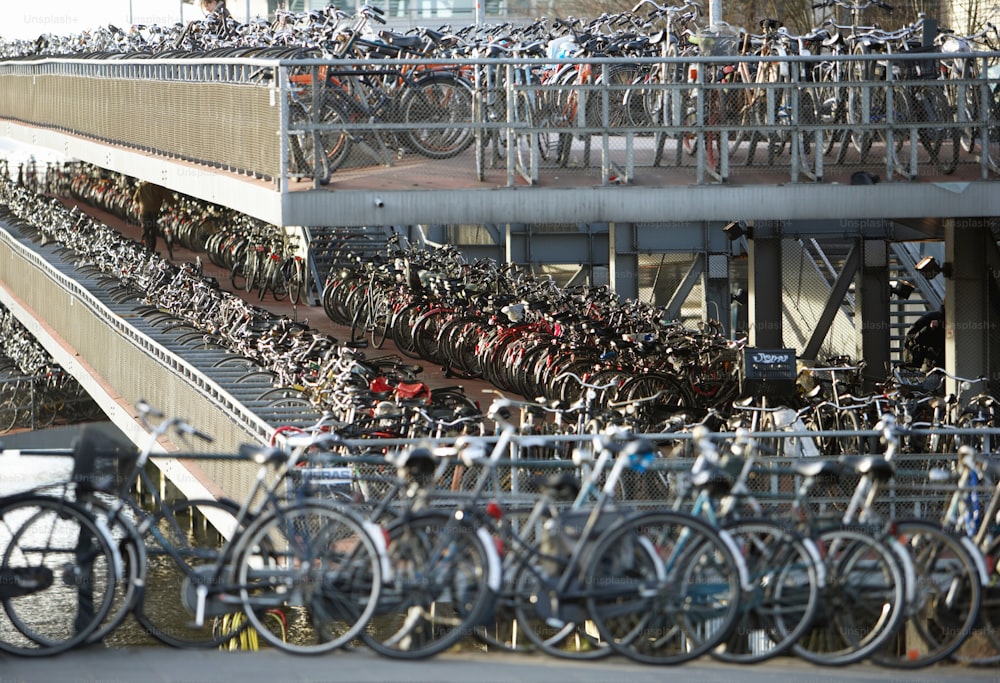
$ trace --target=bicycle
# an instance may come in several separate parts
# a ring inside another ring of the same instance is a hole
[[[0,548],[4,549],[0,569],[0,597],[7,620],[0,622],[0,651],[23,656],[43,656],[57,654],[92,641],[96,633],[111,612],[118,587],[124,579],[117,543],[106,528],[81,505],[64,498],[31,491],[3,497],[0,501]]]
[[[172,431],[203,439],[207,437],[179,418],[168,418],[153,427],[148,420],[159,415],[143,401],[137,407],[141,421],[149,427],[150,439],[118,482],[99,482],[96,490],[114,494],[109,504],[93,496],[87,501],[123,539],[123,545],[129,547],[129,584],[140,588],[120,605],[119,620],[130,611],[152,636],[173,647],[218,647],[252,626],[270,645],[294,653],[319,653],[342,647],[358,635],[373,613],[386,567],[379,533],[341,508],[308,497],[290,502],[276,493],[301,453],[277,449],[245,447],[239,456],[259,463],[260,473],[242,506],[230,500],[187,500],[165,503],[147,478],[145,466],[159,437]],[[206,538],[190,538],[183,522],[198,510],[219,532]],[[137,478],[154,498],[154,512],[147,512],[131,492]],[[99,437],[83,448],[97,458],[106,447]],[[170,605],[180,605],[192,621],[179,622]],[[298,636],[287,640],[287,623]],[[241,611],[247,619],[223,618]],[[267,471],[274,469],[274,475],[268,482]]]

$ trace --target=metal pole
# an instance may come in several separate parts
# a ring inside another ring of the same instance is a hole
[[[717,28],[718,23],[722,21],[722,0],[710,0],[709,5],[709,26],[713,29]]]

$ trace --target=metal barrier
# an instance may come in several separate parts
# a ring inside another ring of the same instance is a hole
[[[324,163],[331,165],[333,179],[348,168],[406,163],[412,133],[476,139],[469,149],[450,159],[442,152],[433,166],[448,174],[472,174],[493,185],[550,185],[565,174],[582,175],[601,185],[635,182],[648,172],[676,172],[676,183],[725,181],[742,169],[776,173],[776,182],[820,181],[829,167],[885,167],[885,179],[941,176],[964,164],[983,180],[1000,171],[1000,123],[996,53],[964,53],[962,59],[977,66],[978,78],[935,78],[956,56],[934,53],[903,53],[890,55],[749,57],[737,56],[623,59],[552,59],[390,60],[140,59],[41,59],[0,63],[0,116],[214,167],[275,180],[286,190],[288,178],[311,176],[317,185],[327,181]],[[457,77],[448,106],[427,93],[414,95],[414,84],[425,75],[442,80]],[[354,152],[347,154],[337,146],[346,139]],[[374,73],[391,78],[373,86]]]
[[[343,451],[355,454],[312,453],[304,466],[297,468],[289,483],[289,493],[297,485],[307,485],[311,494],[326,495],[341,502],[379,500],[390,487],[396,472],[387,462],[386,454],[415,447],[428,448],[452,447],[469,437],[438,439],[370,439],[341,441]],[[513,436],[496,467],[497,476],[484,487],[484,502],[495,500],[514,510],[533,503],[548,474],[568,471],[583,481],[592,471],[594,436],[524,436]],[[760,449],[748,491],[772,514],[789,512],[803,478],[792,466],[802,460],[832,457],[819,454],[815,441],[845,439],[865,444],[860,454],[881,455],[880,431],[785,431],[752,433]],[[907,452],[894,455],[895,475],[883,488],[874,510],[882,519],[915,517],[940,520],[957,486],[957,454]],[[699,454],[690,433],[642,434],[656,445],[660,456],[640,469],[626,472],[613,493],[621,504],[642,508],[683,507],[690,491],[687,479]],[[434,484],[442,505],[449,505],[448,496],[471,492],[486,469],[478,465],[469,466],[456,458],[443,461]],[[858,476],[845,476],[815,488],[808,498],[811,511],[819,515],[841,513],[858,483]],[[952,439],[970,437],[1000,445],[1000,429],[941,429],[907,429],[900,433],[907,439]],[[960,491],[975,495],[977,507],[986,511],[998,482],[986,477]],[[724,456],[734,433],[710,434]],[[722,463],[734,476],[744,461],[737,459]],[[498,437],[483,437],[487,449],[496,444]],[[941,480],[940,471],[956,474],[955,479]],[[588,453],[592,457],[574,458],[574,451]],[[982,519],[982,523],[995,524],[999,521]]]
[[[198,416],[199,427],[215,437],[214,447],[221,452],[235,452],[241,443],[269,441],[273,428],[190,362],[150,338],[74,279],[8,233],[0,229],[0,257],[4,263],[4,288],[0,288],[0,300],[20,321],[92,395],[101,396],[100,405],[133,440],[145,438],[145,433],[137,429],[130,409],[142,398],[169,414]],[[170,478],[215,486],[224,491],[243,491],[254,470],[241,463],[220,463],[200,474],[174,470]],[[43,326],[32,315],[40,316]],[[210,481],[199,481],[205,475]]]

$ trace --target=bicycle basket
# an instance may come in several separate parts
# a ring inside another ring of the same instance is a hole
[[[700,29],[695,37],[690,40],[699,46],[699,54],[706,56],[731,56],[739,54],[741,29],[720,23],[714,30],[706,28]]]
[[[98,491],[111,492],[119,490],[124,482],[124,477],[130,474],[139,454],[135,445],[125,439],[112,427],[107,425],[91,424],[84,427],[74,444],[73,456],[74,462],[72,480],[81,491],[88,492]]]
[[[894,77],[903,80],[918,80],[937,79],[939,74],[939,63],[937,59],[912,59],[898,60],[898,67]],[[906,52],[899,54],[914,54],[931,53],[940,54],[940,47],[933,46],[917,46],[909,47]]]

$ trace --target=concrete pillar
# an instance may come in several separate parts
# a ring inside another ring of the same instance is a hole
[[[945,261],[943,265],[945,280],[945,317],[946,323],[945,346],[946,368],[949,373],[962,377],[973,378],[985,375],[990,379],[990,387],[976,386],[977,390],[995,389],[1000,381],[1000,366],[991,362],[991,357],[1000,351],[998,340],[997,276],[1000,271],[1000,259],[988,225],[965,220],[959,228],[954,220],[946,220],[945,225]],[[948,386],[948,391],[958,391],[953,383]]]
[[[856,301],[858,306],[856,321],[860,334],[857,358],[865,361],[866,367],[863,373],[864,384],[869,389],[885,378],[890,359],[891,333],[889,322],[889,300],[888,243],[883,240],[863,240],[863,251],[860,271],[858,276]]]
[[[638,271],[638,257],[635,252],[634,233],[631,223],[609,223],[609,247],[608,251],[609,267],[609,278],[611,289],[624,299],[634,299],[638,297],[639,290]]]
[[[756,347],[769,348],[784,348],[782,333],[781,236],[767,236],[749,240],[749,271],[748,275],[749,291],[748,311],[749,334],[749,344]]]

